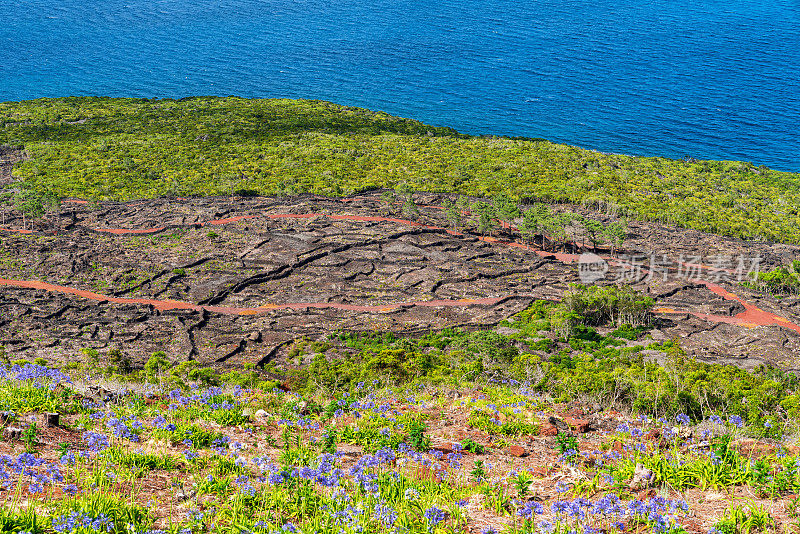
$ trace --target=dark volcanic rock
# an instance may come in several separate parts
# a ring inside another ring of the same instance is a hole
[[[20,161],[27,159],[27,155],[23,148],[19,147],[13,147],[5,145],[0,145],[0,186],[5,185],[12,181],[12,169],[14,164]]]
[[[76,358],[85,347],[107,354],[115,351],[140,367],[155,351],[164,351],[173,360],[193,359],[203,364],[238,367],[247,362],[263,363],[283,358],[291,341],[304,336],[319,337],[331,331],[389,331],[412,334],[446,327],[492,325],[525,308],[534,299],[559,299],[570,283],[578,281],[576,267],[526,249],[488,243],[473,235],[454,235],[441,228],[447,226],[442,210],[424,206],[427,197],[420,195],[420,224],[375,219],[387,210],[376,193],[348,201],[305,196],[286,199],[250,198],[159,199],[126,203],[105,203],[97,210],[84,203],[65,203],[60,214],[33,224],[39,235],[0,232],[5,259],[0,264],[0,278],[21,281],[45,281],[70,288],[69,292],[0,285],[0,342],[13,357],[43,357],[48,360]],[[689,311],[733,318],[744,309],[738,302],[721,297],[694,283],[653,280],[637,285],[674,313],[659,316],[654,338],[679,340],[685,350],[696,357],[750,367],[767,359],[791,368],[800,349],[800,336],[776,326],[752,328],[698,319]],[[749,244],[700,233],[639,224],[629,246],[653,245],[678,254],[705,253],[714,242],[717,253],[746,250]],[[763,298],[757,306],[800,322],[797,299],[783,303]],[[772,246],[765,251],[766,263],[780,261],[798,249]],[[20,214],[10,213],[6,227],[22,229]],[[5,150],[0,158],[23,157]],[[94,296],[76,295],[74,290],[91,292]],[[729,286],[752,299],[743,289]],[[655,350],[647,357],[660,358]]]

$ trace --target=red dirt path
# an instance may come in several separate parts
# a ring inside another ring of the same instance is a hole
[[[0,227],[0,231],[11,232],[19,233],[24,234],[30,234],[34,233],[30,230],[22,229],[16,229],[6,228]]]
[[[269,304],[254,308],[247,308],[220,306],[197,305],[188,302],[172,300],[162,300],[139,298],[128,298],[109,296],[85,290],[38,281],[0,279],[0,286],[7,286],[56,292],[73,295],[90,300],[120,304],[150,305],[161,311],[180,309],[200,311],[205,310],[216,313],[231,315],[254,315],[277,309],[301,309],[310,308],[323,309],[327,308],[363,312],[384,312],[403,307],[419,306],[428,307],[458,307],[476,305],[494,305],[507,297],[493,297],[478,299],[444,300],[414,301],[370,306],[334,303],[293,303]]]
[[[126,229],[104,228],[99,228],[94,231],[108,233],[116,235],[144,234],[151,234],[158,233],[165,230],[167,227],[157,227],[159,228],[143,229]]]
[[[800,334],[800,326],[781,316],[763,310],[732,293],[715,283],[704,281],[698,281],[711,291],[727,300],[739,302],[746,310],[734,316],[725,316],[695,312],[688,312],[697,317],[711,322],[724,323],[752,328],[759,326],[780,326],[794,331]],[[653,311],[660,313],[673,314],[688,313],[661,306]]]
[[[105,301],[123,304],[134,304],[151,305],[160,310],[178,309],[205,310],[218,313],[238,315],[258,314],[273,309],[331,308],[354,311],[379,312],[407,306],[452,306],[489,305],[497,303],[501,298],[472,299],[455,301],[447,300],[417,301],[385,305],[366,306],[329,303],[299,303],[271,304],[256,308],[242,308],[219,306],[202,306],[186,302],[169,300],[139,299],[112,297],[78,289],[50,284],[44,282],[0,279],[2,285],[67,293],[97,301]],[[733,300],[745,306],[745,311],[733,317],[693,312],[687,312],[701,319],[751,328],[758,326],[779,326],[790,329],[800,334],[800,326],[778,315],[760,309],[715,283],[699,280],[708,289],[727,300]],[[331,220],[367,222],[388,222],[444,231],[455,236],[465,235],[443,227],[428,225],[405,219],[376,216],[330,215]],[[524,244],[484,236],[477,238],[485,242],[533,251],[541,257],[554,257],[562,263],[576,263],[580,257],[575,254],[546,252]],[[104,228],[95,230],[116,235],[159,233],[167,227],[157,227],[146,229],[126,229]],[[262,215],[243,215],[207,221],[201,225],[222,225],[260,217]],[[288,214],[264,214],[268,219],[307,219],[327,216],[316,213]],[[665,307],[660,307],[653,310],[659,313],[672,314],[684,312]],[[31,230],[13,230],[0,228],[2,230],[31,234]]]

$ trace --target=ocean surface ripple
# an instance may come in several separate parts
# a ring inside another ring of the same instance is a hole
[[[582,1],[376,0],[372,2],[308,0],[115,0],[87,4],[82,0],[5,0],[0,7],[0,101],[72,95],[175,97],[206,95],[314,98],[380,110],[469,133],[540,137],[604,151],[641,155],[745,160],[783,170],[800,171],[800,4],[796,0],[686,1],[678,0]]]

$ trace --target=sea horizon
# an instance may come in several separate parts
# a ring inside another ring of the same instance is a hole
[[[247,98],[308,98],[381,111],[470,134],[541,138],[607,153],[646,156],[746,161],[784,171],[800,172],[797,126],[800,122],[800,10],[794,2],[745,1],[738,3],[710,2],[699,4],[637,1],[621,6],[609,3],[531,3],[381,2],[367,6],[353,1],[332,5],[314,0],[286,3],[256,0],[209,0],[113,1],[87,7],[74,0],[35,1],[0,5],[0,17],[7,22],[0,31],[0,102],[67,96],[170,97],[235,95]]]

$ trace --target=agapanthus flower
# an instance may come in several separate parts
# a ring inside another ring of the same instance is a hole
[[[435,506],[432,506],[424,512],[424,516],[428,522],[428,529],[431,530],[446,518],[446,513],[442,510]]]

